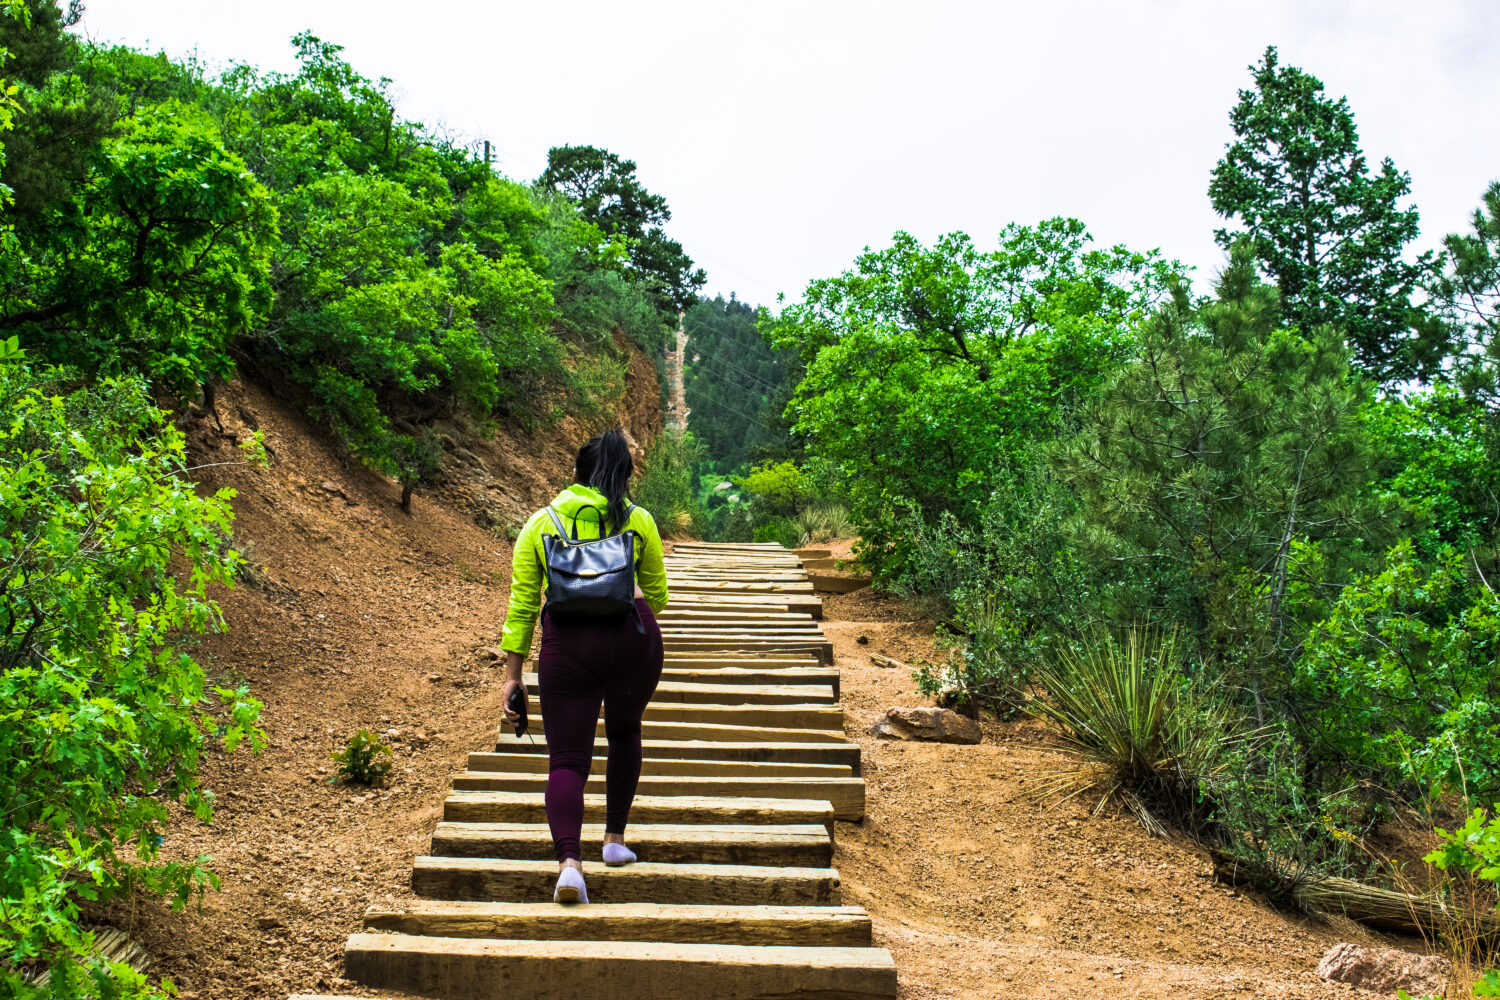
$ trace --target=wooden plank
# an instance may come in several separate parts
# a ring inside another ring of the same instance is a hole
[[[824,827],[817,825],[630,824],[627,840],[641,862],[712,864],[771,865],[823,868],[831,864],[833,844]],[[433,856],[505,858],[523,860],[554,860],[554,841],[546,823],[480,823],[440,822],[432,835],[431,852]],[[598,858],[602,847],[604,824],[584,824],[579,841],[585,858]]]
[[[718,543],[698,541],[683,541],[674,543],[672,551],[699,550],[711,552],[719,552],[742,551],[759,552],[763,551],[786,552],[791,551],[785,546],[777,542],[755,543]]]
[[[764,608],[774,608],[787,611],[808,613],[816,620],[822,620],[822,599],[814,594],[777,594],[761,595],[741,594],[687,593],[677,591],[672,593],[667,609],[690,608],[711,608],[732,607],[745,610]]]
[[[714,742],[825,743],[848,742],[843,730],[823,730],[799,728],[774,728],[757,725],[720,725],[696,722],[676,722],[647,719],[643,723],[643,739],[653,741],[710,741]],[[542,716],[533,712],[530,719],[532,728],[526,737],[512,741],[517,745],[525,744],[533,734],[541,741],[545,738]],[[605,731],[602,719],[596,730],[596,743],[602,744]]]
[[[833,663],[832,642],[813,642],[791,639],[741,640],[727,640],[722,637],[692,638],[678,636],[664,637],[664,648],[669,652],[732,652],[736,651],[787,652],[807,652],[819,655],[823,664]]]
[[[839,739],[825,742],[801,742],[704,740],[684,739],[674,740],[644,739],[642,747],[644,759],[702,759],[823,763],[849,765],[858,775],[860,763],[860,745],[846,740],[839,733]],[[546,756],[549,750],[545,739],[532,740],[507,737],[496,744],[497,752],[524,752]],[[607,741],[597,737],[594,747],[595,755],[601,755],[607,747]]]
[[[812,594],[815,588],[811,582],[793,582],[787,581],[762,583],[743,581],[674,581],[669,576],[668,583],[669,591],[686,593],[749,594]]]
[[[853,578],[814,573],[808,575],[809,585],[819,592],[834,593],[849,593],[869,586],[871,582],[869,578]]]
[[[652,701],[644,710],[643,723],[687,723],[712,726],[762,726],[783,730],[799,729],[832,731],[843,725],[844,713],[839,706],[812,704],[778,704],[754,705],[657,703]],[[534,691],[528,698],[528,712],[538,733],[546,731],[539,700]]]
[[[852,777],[852,769],[846,764],[830,764],[780,761],[746,761],[683,758],[667,759],[646,758],[642,762],[642,775],[774,777],[818,777],[839,778]],[[549,759],[540,753],[498,752],[471,752],[468,756],[468,770],[472,772],[496,772],[546,774],[549,768]],[[591,759],[592,774],[603,774],[607,766],[607,756],[600,755]]]
[[[790,612],[743,612],[737,609],[721,610],[707,610],[699,609],[677,610],[668,607],[657,616],[657,621],[711,622],[737,622],[748,621],[771,622],[795,622],[801,624],[813,621],[813,616]]]
[[[833,703],[836,699],[831,686],[820,687],[809,684],[771,685],[705,683],[714,673],[702,670],[689,675],[696,679],[690,682],[667,678],[664,670],[664,676],[652,695],[652,703],[711,704],[785,704]],[[523,674],[523,680],[529,691],[540,691],[539,677],[535,674]]]
[[[837,703],[840,695],[840,677],[837,668],[772,668],[763,670],[736,666],[729,667],[678,669],[669,666],[663,671],[662,680],[679,683],[752,684],[798,684],[817,688],[820,694],[809,701],[822,701],[822,691],[826,689],[830,696],[828,700]]]
[[[664,669],[702,669],[709,670],[738,667],[761,669],[773,669],[794,668],[818,670],[830,670],[818,665],[819,658],[812,654],[786,654],[736,651],[730,650],[722,653],[700,654],[689,652],[680,652],[669,654],[665,657]]]
[[[813,559],[828,558],[832,556],[832,550],[825,548],[800,548],[791,550],[799,559]]]
[[[832,804],[825,800],[673,796],[636,796],[630,816],[637,823],[736,824],[744,823],[829,825],[833,818]],[[444,802],[444,820],[455,822],[505,822],[536,823],[546,820],[542,796],[527,793],[452,790]],[[585,794],[584,821],[603,823],[606,798],[603,794]]]
[[[865,911],[856,907],[759,907],[664,904],[613,904],[570,907],[541,904],[417,900],[403,911],[373,907],[364,916],[364,926],[371,930],[444,937],[578,941],[612,940],[745,945],[749,946],[792,945],[808,947],[867,947],[871,942],[871,920]]]
[[[835,819],[856,822],[863,818],[865,810],[865,781],[859,777],[708,775],[643,775],[638,779],[637,795],[668,797],[752,797],[830,801]],[[452,786],[455,790],[529,793],[539,797],[545,792],[549,779],[548,774],[492,771],[463,771],[454,776]],[[585,790],[603,795],[606,788],[606,775],[595,771],[586,781]]]
[[[831,868],[705,864],[666,864],[639,862],[620,867],[607,867],[601,862],[583,861],[590,903],[628,902],[745,905],[838,905],[841,901],[838,872]],[[556,860],[419,857],[414,862],[411,886],[416,895],[433,899],[535,902],[550,902],[559,871]]]
[[[664,565],[669,578],[684,576],[707,576],[752,579],[761,578],[784,579],[805,579],[805,568],[797,563],[728,564],[720,563],[674,563],[670,561]]]
[[[345,956],[345,975],[367,987],[393,989],[456,1000],[575,1000],[580,997],[608,997],[612,1000],[755,1000],[891,1000],[897,993],[895,962],[885,949],[593,941],[526,941],[361,933],[350,936]]]

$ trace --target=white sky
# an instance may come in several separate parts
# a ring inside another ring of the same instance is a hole
[[[1159,249],[1211,275],[1220,264],[1206,188],[1228,136],[1227,113],[1267,43],[1350,100],[1372,163],[1387,155],[1411,174],[1426,247],[1466,223],[1487,183],[1500,177],[1500,2],[1489,0],[1046,0],[1028,3],[760,0],[757,4],[482,0],[90,0],[81,29],[94,38],[181,54],[195,49],[212,64],[244,60],[268,69],[293,69],[290,35],[305,28],[346,47],[345,55],[364,76],[393,78],[403,115],[494,142],[503,172],[525,181],[539,174],[550,145],[593,143],[637,161],[644,185],[666,196],[675,216],[668,229],[709,272],[709,289],[769,304],[778,290],[797,298],[808,279],[836,274],[866,245],[883,246],[897,228],[927,239],[960,228],[989,248],[1002,225],[1062,214],[1082,218],[1100,242]]]

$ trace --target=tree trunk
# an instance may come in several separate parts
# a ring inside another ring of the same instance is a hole
[[[415,483],[408,483],[403,485],[403,489],[400,504],[402,511],[409,515],[411,514],[411,499]]]

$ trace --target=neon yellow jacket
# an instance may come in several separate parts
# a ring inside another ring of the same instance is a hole
[[[528,656],[541,600],[545,574],[545,561],[542,534],[557,535],[556,526],[545,509],[540,509],[528,521],[515,542],[509,605],[502,633],[501,650]],[[653,516],[643,508],[635,507],[626,524],[639,535],[635,551],[637,582],[653,612],[660,613],[669,600],[662,542]],[[574,484],[558,495],[550,505],[559,512],[565,526],[572,532],[576,521],[578,538],[602,537],[608,501],[603,494],[589,487]]]

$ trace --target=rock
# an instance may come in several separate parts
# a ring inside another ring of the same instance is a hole
[[[504,652],[497,646],[487,646],[481,652],[481,656],[490,661],[497,661],[505,658]]]
[[[1361,989],[1389,996],[1402,987],[1414,996],[1440,993],[1451,967],[1450,961],[1439,956],[1417,954],[1398,950],[1365,947],[1350,943],[1341,943],[1329,950],[1318,964],[1316,972],[1323,979],[1345,983]]]
[[[256,922],[258,928],[262,930],[266,930],[284,927],[285,925],[281,919],[274,917],[259,917]]]
[[[871,733],[879,738],[965,744],[978,744],[982,734],[977,722],[949,709],[890,707],[884,718],[871,727]]]
[[[869,639],[868,635],[862,635],[857,636],[856,642],[861,645],[865,645],[869,643]]]

